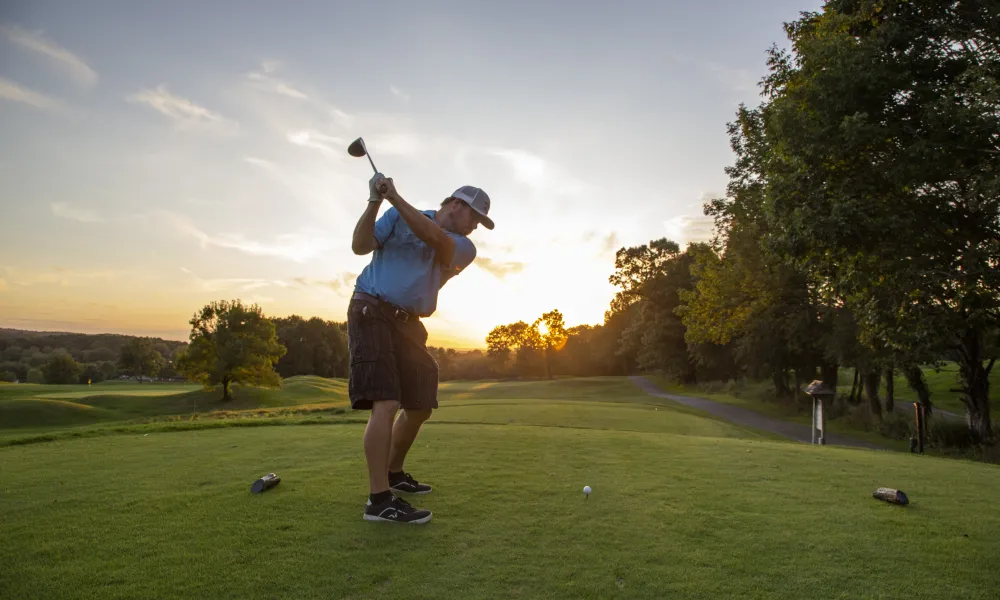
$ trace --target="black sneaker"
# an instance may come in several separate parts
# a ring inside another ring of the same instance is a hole
[[[378,505],[372,505],[369,498],[364,515],[364,520],[375,521],[385,521],[406,523],[423,524],[431,520],[432,515],[431,511],[413,508],[409,503],[401,498],[394,497]]]
[[[432,486],[418,482],[408,473],[404,472],[396,477],[390,476],[389,484],[392,491],[416,494],[425,494],[432,491]]]

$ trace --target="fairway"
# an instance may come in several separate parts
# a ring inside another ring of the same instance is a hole
[[[198,388],[190,386],[178,389],[166,389],[122,390],[118,389],[97,391],[92,390],[58,393],[45,393],[32,396],[33,398],[50,399],[81,399],[97,395],[116,396],[153,397],[165,396],[181,394]]]
[[[242,411],[306,405],[321,403],[333,407],[346,405],[347,380],[307,376],[284,379],[280,388],[272,389],[234,386],[234,400],[223,403],[219,390],[204,390],[201,385],[172,383],[140,384],[111,381],[93,385],[45,385],[23,384],[0,386],[0,438],[7,432],[44,432],[55,428],[68,429],[84,426],[151,419],[216,411]]]
[[[329,425],[262,427],[122,434],[1,448],[0,510],[5,516],[5,542],[0,549],[0,596],[15,598],[383,598],[598,598],[993,598],[1000,581],[993,563],[1000,550],[1000,517],[992,507],[1000,486],[1000,468],[971,462],[774,441],[638,392],[626,379],[598,378],[561,382],[446,385],[441,408],[422,431],[405,466],[436,489],[413,502],[435,511],[430,525],[410,526],[364,522],[361,517],[367,490],[358,414],[326,419]],[[904,509],[872,500],[871,490],[883,485],[905,489],[913,503]],[[252,480],[272,470],[282,477],[281,485],[257,497],[248,493]],[[581,491],[585,484],[594,489],[588,501]]]

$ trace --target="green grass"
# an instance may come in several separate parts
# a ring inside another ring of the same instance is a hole
[[[808,429],[811,422],[811,405],[806,402],[796,407],[787,402],[769,401],[763,399],[772,393],[770,385],[766,383],[749,385],[739,390],[736,386],[721,384],[689,385],[677,384],[667,377],[659,374],[648,374],[647,378],[669,393],[705,398],[721,403],[733,405],[773,418],[801,424]],[[909,441],[892,439],[870,430],[855,426],[843,419],[827,419],[826,424],[827,431],[851,437],[855,439],[873,443],[897,451],[908,451]]]
[[[434,510],[434,521],[423,527],[367,523],[360,520],[366,489],[360,423],[331,427],[256,427],[108,436],[0,449],[4,467],[0,503],[5,519],[5,543],[0,546],[0,597],[23,598],[603,598],[993,598],[1000,581],[994,562],[1000,547],[1000,518],[992,503],[1000,488],[1000,469],[986,465],[893,453],[810,446],[736,437],[713,437],[718,425],[710,420],[690,435],[672,435],[679,413],[666,406],[636,408],[625,430],[613,429],[599,411],[569,427],[546,427],[549,416],[574,409],[559,402],[518,424],[489,425],[451,422],[448,413],[474,407],[444,408],[427,424],[411,453],[407,468],[436,487],[417,503]],[[870,491],[879,485],[899,486],[913,502],[906,509],[872,500]],[[282,484],[260,496],[249,495],[250,482],[270,470],[282,476]],[[582,485],[591,485],[595,492],[584,502]]]
[[[115,382],[104,382],[90,386],[39,385],[23,384],[0,387],[0,438],[5,431],[42,432],[54,427],[73,427],[217,411],[235,411],[305,405],[316,402],[337,406],[347,406],[347,381],[305,376],[285,379],[281,389],[270,389],[234,386],[232,402],[221,402],[221,390],[205,390],[194,384],[142,384]]]
[[[246,409],[198,415],[159,415],[160,404],[194,392],[162,397],[107,394],[66,400],[34,398],[33,408],[68,402],[76,413],[135,414],[147,402],[155,422],[132,425],[102,421],[72,428],[49,427],[45,443],[0,447],[0,513],[6,517],[0,551],[0,597],[21,598],[614,598],[993,598],[1000,581],[994,562],[1000,550],[1000,514],[992,507],[1000,488],[1000,467],[933,457],[781,442],[645,394],[622,377],[527,382],[453,382],[442,385],[440,406],[412,449],[406,467],[436,490],[413,501],[434,511],[434,520],[425,527],[368,523],[360,520],[367,489],[361,442],[366,414],[343,409],[343,381],[300,377],[278,391],[253,390],[238,399]],[[870,491],[879,486],[899,487],[913,502],[905,509],[873,500]],[[282,476],[282,484],[260,496],[248,494],[251,481],[272,470]],[[582,485],[595,491],[585,502]]]
[[[960,400],[960,394],[949,390],[960,388],[959,370],[957,364],[949,362],[938,368],[930,367],[922,367],[931,396],[931,401],[935,406],[960,415],[964,415],[966,410],[964,403]],[[896,402],[913,402],[917,400],[917,396],[909,387],[905,378],[897,370],[894,380],[894,396]],[[1000,368],[994,367],[989,376],[991,406],[996,406],[1000,400]],[[841,369],[838,374],[838,392],[849,395],[852,386],[854,374],[853,369]],[[884,399],[885,389],[883,380],[879,397]]]
[[[493,382],[445,383],[442,388],[436,419],[453,423],[509,424],[555,427],[667,433],[721,437],[753,437],[763,439],[777,439],[770,435],[709,418],[698,411],[645,394],[624,377],[597,377],[533,382]]]
[[[698,385],[681,385],[660,374],[650,374],[646,376],[667,392],[711,399],[717,402],[734,405],[774,418],[799,423],[808,427],[811,420],[811,408],[807,401],[797,405],[774,399],[771,384],[766,382],[752,383],[742,386],[731,383],[712,382]],[[923,369],[932,395],[931,399],[935,406],[961,416],[965,416],[965,408],[957,394],[947,391],[957,385],[958,367],[953,363],[949,363],[938,369],[930,368]],[[910,442],[881,435],[872,423],[861,423],[861,419],[836,418],[827,420],[827,428],[831,432],[878,444],[899,451],[907,451]],[[907,405],[916,400],[916,396],[909,388],[904,378],[896,376],[894,393],[896,405]],[[853,374],[852,369],[840,369],[838,391],[845,396],[850,393]],[[1000,400],[1000,369],[995,368],[991,373],[991,405],[996,406]],[[907,413],[897,413],[895,419],[908,422],[914,418],[912,408]],[[960,451],[942,450],[941,455],[963,455]],[[884,401],[884,380],[880,389],[880,398]],[[858,412],[865,412],[864,406],[859,406]]]

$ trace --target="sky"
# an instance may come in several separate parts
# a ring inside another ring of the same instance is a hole
[[[701,205],[724,192],[732,156],[725,128],[741,102],[756,105],[768,47],[787,45],[781,24],[821,5],[817,0],[573,3],[546,1],[472,2],[146,2],[0,1],[0,327],[48,331],[105,332],[187,339],[192,315],[208,302],[235,298],[261,307],[267,316],[301,315],[343,322],[355,279],[371,258],[350,252],[352,230],[366,207],[371,165],[346,153],[349,142],[363,136],[378,169],[393,178],[402,197],[419,209],[432,209],[461,185],[481,186],[490,196],[494,231],[480,227],[470,237],[479,251],[475,264],[441,288],[437,312],[425,320],[431,346],[482,347],[491,328],[559,309],[567,325],[600,324],[616,290],[609,282],[616,250],[667,237],[683,245],[712,235]]]

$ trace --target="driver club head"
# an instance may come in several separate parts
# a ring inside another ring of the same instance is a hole
[[[350,144],[348,148],[348,153],[352,156],[357,157],[361,157],[367,154],[363,139],[364,138],[359,137]]]
[[[378,174],[378,171],[374,164],[370,155],[367,151],[363,138],[359,137],[348,146],[348,152],[351,156],[358,157],[366,156],[369,160],[374,172]]]
[[[378,169],[376,168],[370,155],[367,151],[363,138],[359,137],[348,146],[348,152],[351,156],[358,157],[366,156],[367,157],[375,173],[379,173]],[[385,192],[387,188],[384,183],[379,186],[380,191]]]

